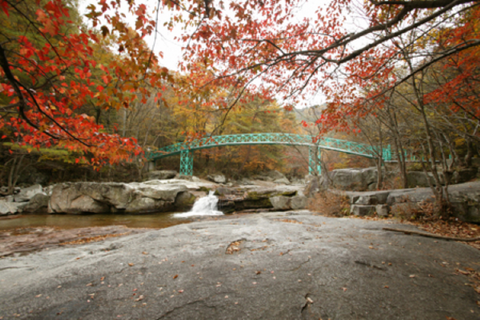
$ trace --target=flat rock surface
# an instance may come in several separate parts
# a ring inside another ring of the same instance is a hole
[[[330,319],[443,319],[450,317],[457,319],[480,319],[479,294],[474,291],[472,279],[458,270],[480,270],[480,252],[464,244],[386,231],[382,227],[415,228],[390,222],[316,216],[305,210],[287,213],[274,212],[242,216],[237,219],[198,222],[80,245],[69,245],[24,255],[8,256],[0,260],[0,318],[65,319]]]

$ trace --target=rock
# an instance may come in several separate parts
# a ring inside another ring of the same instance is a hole
[[[128,204],[125,210],[126,213],[142,213],[160,211],[165,207],[166,202],[163,200],[158,200],[147,197],[138,197]]]
[[[286,177],[285,175],[280,172],[276,170],[271,170],[273,171],[268,171],[254,176],[253,178],[256,180],[269,181],[275,182],[276,180],[280,181],[284,181],[282,182],[278,182],[278,183],[282,183],[285,181],[287,181],[289,182],[284,184],[290,184],[290,182]]]
[[[123,211],[131,213],[136,212],[149,212],[167,210],[173,209],[176,198],[178,193],[189,191],[185,185],[175,184],[165,184],[154,182],[162,180],[154,180],[147,183],[133,183],[129,184],[117,183],[96,183],[90,182],[66,183],[57,185],[53,188],[48,211],[51,213],[69,213],[73,214],[86,213],[115,212],[119,212]]]
[[[222,184],[227,182],[227,181],[226,177],[222,174],[212,174],[207,176],[207,179],[216,183],[220,183]]]
[[[407,183],[409,188],[422,187],[429,187],[429,179],[433,186],[434,184],[435,186],[435,180],[432,173],[428,172],[426,175],[423,171],[410,171],[408,172],[407,173]],[[439,172],[440,183],[443,185],[445,183],[444,180],[443,174]]]
[[[299,195],[291,198],[291,200],[290,205],[292,210],[296,210],[305,209],[307,205],[308,199],[307,197],[300,195]]]
[[[304,191],[303,191],[306,196],[309,197],[313,196],[316,193],[324,189],[321,185],[319,180],[320,180],[318,176],[311,175],[307,175],[305,179],[305,183],[306,185]]]
[[[182,209],[191,208],[195,202],[196,198],[194,195],[187,191],[182,191],[184,192],[179,192],[175,200],[175,208]]]
[[[163,180],[168,179],[172,179],[176,177],[177,173],[176,171],[172,170],[154,170],[156,171],[152,171],[148,172],[148,180],[152,180],[156,179]]]
[[[464,169],[456,170],[453,174],[453,179],[452,183],[458,184],[461,183],[467,182],[473,179],[475,179],[478,171],[478,169],[474,168],[468,168]]]
[[[1,200],[0,201],[0,215],[18,214],[18,209],[17,205],[19,204],[12,202],[8,202]]]
[[[342,169],[334,170],[328,174],[331,181],[333,187],[342,190],[346,190],[361,191],[368,190],[369,186],[375,183],[377,179],[377,172],[376,168],[367,168],[363,169]]]
[[[275,210],[290,210],[291,208],[290,204],[291,200],[291,198],[290,197],[282,196],[277,196],[269,198],[272,205]]]
[[[51,197],[47,195],[42,193],[38,193],[31,199],[30,200],[23,209],[23,213],[24,212],[32,213],[47,212],[48,208],[48,204]]]
[[[374,214],[376,210],[376,206],[370,205],[360,205],[354,204],[356,205],[352,205],[350,209],[350,214],[352,214],[358,216],[367,216],[374,215]]]
[[[30,186],[31,187],[21,189],[19,193],[14,196],[14,201],[17,202],[26,202],[30,200],[35,195],[39,193],[43,193],[43,189],[41,185],[37,184],[36,185]]]
[[[240,216],[236,220],[228,219],[195,222],[157,230],[140,231],[136,234],[107,238],[101,241],[76,245],[49,247],[54,249],[0,259],[2,314],[5,319],[13,319],[21,312],[20,318],[51,319],[108,319],[122,315],[121,319],[324,319],[359,320],[445,319],[451,317],[468,320],[478,319],[478,295],[471,286],[466,286],[470,277],[451,274],[458,268],[471,267],[473,272],[479,272],[480,251],[461,243],[433,239],[382,230],[385,226],[418,231],[414,226],[345,218],[330,218],[308,214],[288,216],[278,212],[265,215]],[[82,229],[62,237],[62,242],[75,240]],[[89,238],[112,234],[111,230],[86,234]],[[35,236],[28,241],[48,243],[50,237]],[[119,229],[116,236],[130,231]],[[159,264],[166,256],[169,261]],[[142,294],[145,299],[136,301]]]
[[[391,193],[388,191],[379,191],[381,192],[376,192],[364,194],[358,197],[356,201],[353,203],[357,204],[364,205],[369,205],[386,204],[388,196]]]
[[[290,184],[290,181],[286,178],[279,178],[281,179],[277,179],[273,181],[274,183],[279,184],[286,184],[286,185]]]
[[[377,215],[383,217],[387,217],[389,213],[389,206],[384,204],[378,204],[380,205],[376,205],[375,208]]]

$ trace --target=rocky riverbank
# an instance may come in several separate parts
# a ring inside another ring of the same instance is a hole
[[[197,222],[120,237],[110,237],[94,243],[70,244],[26,255],[15,255],[0,259],[1,307],[0,316],[4,319],[70,319],[75,318],[90,319],[109,318],[132,319],[347,319],[478,319],[480,312],[478,305],[480,289],[478,279],[480,252],[464,244],[381,230],[386,227],[416,228],[387,221],[371,221],[343,218],[339,219],[316,216],[306,210],[245,215],[237,219]]]

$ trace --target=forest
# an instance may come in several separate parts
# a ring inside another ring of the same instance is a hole
[[[0,78],[1,183],[11,189],[19,183],[98,180],[123,181],[141,180],[146,164],[145,153],[173,143],[222,134],[274,132],[311,134],[316,142],[327,136],[369,144],[377,155],[374,161],[333,152],[323,152],[320,161],[325,174],[334,169],[350,167],[385,166],[380,149],[390,145],[396,161],[388,166],[399,172],[394,187],[406,187],[407,170],[424,170],[432,174],[437,197],[442,195],[441,179],[450,177],[456,169],[476,166],[479,144],[480,90],[480,10],[478,1],[456,0],[359,2],[352,0],[335,0],[318,6],[307,16],[300,9],[311,2],[298,0],[285,1],[237,0],[227,1],[165,0],[147,4],[138,1],[100,0],[88,5],[86,14],[81,14],[75,0],[1,0],[0,57]],[[236,179],[274,168],[292,177],[304,177],[308,172],[308,150],[279,146],[245,146],[207,149],[196,155],[195,174],[201,176],[216,171]],[[156,37],[160,25],[172,30],[180,28],[183,33],[177,38],[184,46],[182,59],[178,67],[160,65],[161,52],[155,52],[145,39],[148,35]],[[178,157],[171,157],[156,164],[163,169],[178,169]],[[380,176],[376,189],[386,188],[386,181]],[[166,21],[162,17],[164,12],[171,13]]]

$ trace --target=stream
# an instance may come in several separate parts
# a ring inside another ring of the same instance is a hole
[[[55,214],[39,214],[17,215],[8,216],[0,218],[0,231],[21,228],[54,227],[60,229],[68,229],[94,227],[115,226],[125,226],[129,228],[165,228],[176,225],[189,222],[196,221],[200,218],[211,216],[220,216],[224,214],[217,209],[218,198],[211,192],[210,194],[197,200],[194,205],[191,211],[182,213],[174,212],[164,212],[149,214],[93,214],[77,215]]]

